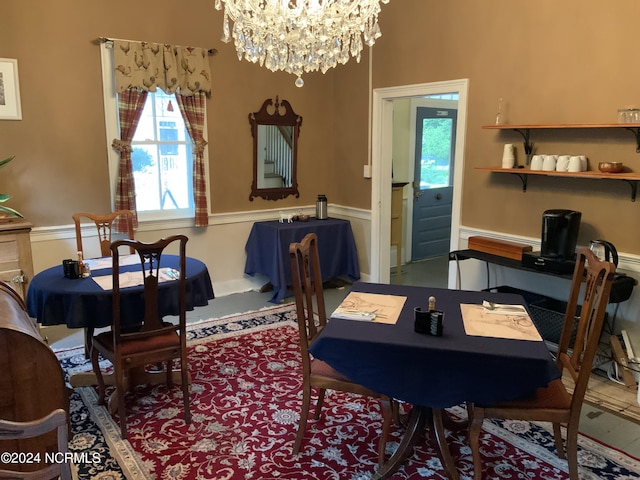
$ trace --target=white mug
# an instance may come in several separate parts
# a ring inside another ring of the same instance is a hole
[[[530,169],[533,170],[542,170],[543,162],[543,155],[533,155],[532,160],[531,158]]]
[[[582,164],[580,156],[571,156],[569,160],[568,169],[569,172],[578,172],[582,171]]]
[[[553,171],[556,169],[556,165],[558,157],[557,155],[545,155],[543,161],[542,170],[547,171]]]
[[[568,155],[559,155],[558,158],[556,165],[556,171],[561,171],[565,172],[568,171],[570,156]]]
[[[588,169],[588,160],[586,156],[582,155],[580,155],[579,158],[580,158],[581,166],[581,171],[587,171]]]

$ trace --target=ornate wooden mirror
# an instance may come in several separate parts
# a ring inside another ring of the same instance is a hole
[[[270,98],[264,102],[260,110],[249,114],[249,118],[253,139],[253,179],[250,200],[258,196],[268,200],[275,200],[284,198],[290,195],[299,196],[296,173],[297,169],[297,146],[302,117],[295,113],[287,100],[280,100],[276,95],[275,102]]]

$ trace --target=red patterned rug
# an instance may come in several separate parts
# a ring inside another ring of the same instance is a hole
[[[77,388],[72,399],[72,425],[75,434],[71,442],[71,450],[77,453],[99,453],[92,463],[78,464],[78,478],[121,479],[212,479],[367,480],[376,469],[376,448],[381,426],[380,408],[376,401],[342,393],[327,392],[322,418],[316,421],[310,416],[301,452],[297,457],[291,454],[301,407],[301,372],[294,309],[289,305],[200,323],[191,327],[189,343],[189,369],[192,376],[191,397],[192,422],[188,426],[183,419],[181,391],[177,386],[169,391],[165,386],[139,387],[127,397],[129,441],[121,441],[117,420],[96,404],[96,394],[94,388]],[[550,425],[522,422],[486,422],[481,439],[485,479],[568,479],[566,462],[556,457]],[[582,435],[579,456],[582,480],[610,479],[627,480],[640,478],[640,461]],[[434,450],[425,439],[392,479],[446,479]],[[449,445],[463,480],[472,477],[470,450],[463,431],[448,434]],[[67,373],[89,369],[81,350],[58,353]],[[402,428],[394,428],[387,446],[389,454],[397,447],[403,433]],[[447,410],[455,418],[465,418],[464,408],[457,407]]]

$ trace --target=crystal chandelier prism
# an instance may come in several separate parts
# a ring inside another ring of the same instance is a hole
[[[239,58],[264,66],[272,71],[283,71],[297,75],[296,86],[303,86],[302,73],[318,71],[324,73],[340,64],[345,64],[352,56],[359,62],[364,44],[371,46],[382,35],[377,21],[381,3],[387,4],[389,0],[215,0],[215,9],[220,10],[224,7],[223,32],[222,41],[227,42],[233,40]]]

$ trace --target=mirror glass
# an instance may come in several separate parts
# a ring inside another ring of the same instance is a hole
[[[249,114],[249,118],[253,139],[253,179],[250,200],[259,197],[270,200],[282,199],[290,195],[299,196],[296,174],[297,166],[297,146],[302,117],[296,114],[287,100],[281,100],[276,96],[275,100],[267,99],[263,104],[260,110]]]

